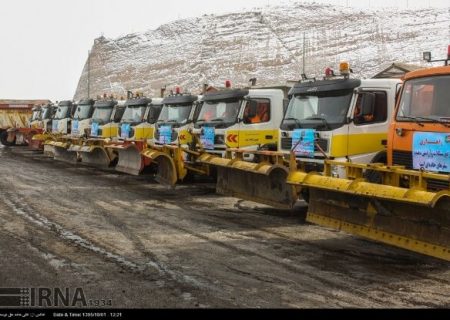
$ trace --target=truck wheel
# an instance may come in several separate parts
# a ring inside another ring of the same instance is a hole
[[[2,131],[0,135],[0,142],[5,146],[13,146],[15,143],[15,139],[13,143],[8,142],[8,132],[6,131]]]

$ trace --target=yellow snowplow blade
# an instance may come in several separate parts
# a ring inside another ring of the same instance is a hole
[[[430,192],[418,187],[404,188],[397,186],[371,183],[361,179],[341,179],[314,173],[307,173],[295,171],[288,176],[288,184],[309,190],[309,205],[307,221],[323,226],[330,227],[363,237],[442,259],[450,261],[450,191]],[[410,175],[414,176],[418,173],[410,171]],[[403,173],[408,173],[405,169]]]
[[[217,184],[216,189],[217,193],[257,202],[280,208],[292,208],[297,200],[296,192],[294,187],[286,183],[289,172],[289,169],[283,165],[282,156],[271,153],[272,160],[266,157],[259,163],[255,163],[244,161],[242,155],[244,151],[234,150],[229,152],[237,152],[237,157],[233,158],[228,154],[227,158],[223,158],[209,154],[202,154],[197,161],[217,168]],[[263,155],[263,153],[258,154]]]
[[[189,169],[197,173],[206,174],[207,173],[186,164],[183,158],[183,153],[186,152],[194,154],[198,157],[199,153],[185,149],[179,146],[171,145],[166,145],[162,146],[153,146],[143,151],[142,155],[151,160],[157,171],[155,178],[159,183],[170,186],[174,186],[179,181],[181,181],[187,176]]]
[[[54,147],[54,159],[60,161],[72,163],[74,163],[78,162],[78,156],[76,152],[72,152],[68,150],[70,144],[66,142],[58,142],[52,141],[47,144]]]
[[[139,175],[144,167],[144,163],[140,152],[134,145],[131,144],[127,145],[116,145],[106,146],[106,148],[114,149],[118,154],[118,162],[116,167],[116,171],[126,173],[132,175]]]

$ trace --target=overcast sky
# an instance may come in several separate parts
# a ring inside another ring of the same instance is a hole
[[[48,98],[52,100],[72,99],[79,77],[94,39],[102,35],[113,38],[127,33],[155,29],[160,25],[181,18],[192,17],[208,13],[223,13],[264,6],[283,4],[281,0],[162,0],[0,0],[0,98],[21,98],[25,99]],[[318,2],[363,7],[397,6],[402,8],[411,7],[450,7],[450,0],[315,0]],[[288,3],[293,0],[283,0]]]

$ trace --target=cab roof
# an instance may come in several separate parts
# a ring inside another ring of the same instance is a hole
[[[205,101],[219,101],[233,99],[239,99],[244,97],[248,95],[249,94],[249,90],[245,89],[227,89],[223,90],[214,92],[209,92],[204,95],[202,100]]]
[[[58,106],[72,106],[73,104],[73,102],[69,100],[67,101],[60,101],[58,104]]]
[[[343,90],[350,90],[359,87],[361,84],[361,80],[357,79],[331,79],[329,80],[323,80],[308,82],[303,82],[295,84],[293,88],[290,90],[289,95],[296,95],[308,93],[325,92]]]
[[[163,99],[162,104],[176,105],[177,104],[185,104],[192,103],[198,100],[198,97],[195,95],[172,95]]]
[[[95,108],[100,107],[114,107],[117,103],[117,101],[113,100],[98,100],[100,101],[96,101],[94,105]]]
[[[431,76],[446,75],[450,75],[450,66],[443,66],[439,67],[436,67],[421,69],[407,73],[404,78],[404,80],[408,80],[418,78]]]
[[[145,106],[152,102],[152,99],[148,98],[137,98],[133,99],[130,99],[125,102],[125,106],[141,106],[145,105]]]

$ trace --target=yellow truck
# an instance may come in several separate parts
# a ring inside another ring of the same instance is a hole
[[[120,121],[117,135],[109,144],[105,145],[106,149],[117,154],[118,161],[116,167],[117,171],[135,175],[139,175],[144,169],[150,165],[150,161],[142,156],[141,153],[145,148],[147,144],[147,140],[153,139],[155,130],[154,125],[160,114],[162,107],[162,99],[156,98],[152,99],[140,96],[130,98],[125,102],[125,110]]]
[[[62,136],[56,141],[51,142],[55,149],[55,159],[68,162],[78,162],[79,158],[77,153],[69,150],[71,145],[82,145],[87,132],[91,125],[93,112],[94,112],[94,100],[90,99],[82,100],[73,105],[74,112],[70,120],[70,130],[67,130],[67,134]]]
[[[117,137],[120,121],[125,110],[125,101],[118,101],[111,99],[109,100],[97,100],[94,105],[94,111],[91,118],[90,127],[84,129],[85,133],[85,137],[80,144],[72,144],[68,150],[79,154],[82,163],[89,165],[104,167],[115,165],[117,158],[117,154],[111,150],[104,147],[114,138]]]

